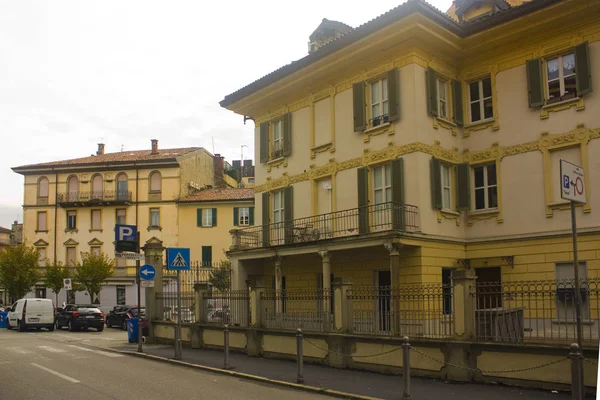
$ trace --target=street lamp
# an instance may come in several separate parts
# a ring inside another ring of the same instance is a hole
[[[240,174],[239,179],[238,186],[242,186],[241,185],[243,174],[243,148],[245,147],[249,147],[246,145],[241,145],[241,153],[240,170]]]

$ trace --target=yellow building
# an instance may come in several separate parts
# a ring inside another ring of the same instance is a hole
[[[355,29],[345,30],[344,25],[325,19],[311,38],[310,54],[263,77],[222,99],[221,106],[255,121],[257,227],[234,231],[230,256],[234,270],[234,285],[242,289],[247,281],[264,281],[274,289],[330,288],[332,277],[350,277],[354,287],[363,285],[383,289],[393,285],[450,283],[451,271],[465,270],[476,273],[479,283],[573,278],[569,204],[561,199],[559,160],[565,159],[584,168],[587,203],[576,208],[582,278],[600,278],[600,227],[598,186],[600,146],[600,94],[592,89],[592,78],[600,73],[600,3],[585,0],[545,1],[495,1],[457,0],[446,15],[421,0],[411,0]],[[597,307],[584,299],[584,318],[597,318]]]
[[[201,147],[170,149],[159,149],[157,140],[152,140],[148,149],[104,154],[104,144],[99,144],[96,154],[88,157],[18,167],[12,168],[15,172],[24,175],[24,239],[35,246],[40,254],[40,267],[46,266],[47,260],[59,261],[71,267],[81,260],[81,252],[103,252],[114,258],[114,224],[137,225],[141,245],[152,238],[160,239],[166,247],[181,247],[178,200],[202,189],[214,187],[227,187],[228,177],[223,174],[224,159],[219,155],[213,155]],[[135,273],[135,261],[117,260],[116,275],[109,280],[100,295],[102,307],[111,307],[116,304],[129,304],[136,300]],[[192,253],[199,256],[200,241],[189,240]],[[231,240],[225,230],[217,240],[220,246],[222,240]],[[38,287],[37,294],[44,297],[48,294],[43,287]],[[90,301],[83,293],[77,293],[78,301]]]

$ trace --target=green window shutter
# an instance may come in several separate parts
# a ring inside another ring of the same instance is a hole
[[[202,210],[203,209],[199,208],[197,210],[197,227],[202,227]]]
[[[263,192],[262,195],[262,235],[263,247],[269,247],[269,217],[270,213],[269,200],[270,192]]]
[[[575,47],[576,76],[576,87],[577,95],[581,96],[586,94],[592,92],[592,80],[589,56],[589,46],[587,41]]]
[[[239,208],[235,207],[233,209],[233,225],[235,226],[239,226]]]
[[[217,226],[217,210],[216,208],[212,208],[212,226]]]
[[[404,184],[404,165],[403,158],[399,158],[392,161],[392,201],[395,203],[404,203],[405,199]]]
[[[388,92],[388,121],[393,122],[400,119],[400,102],[399,97],[400,93],[399,84],[399,69],[394,69],[387,72]]]
[[[365,166],[357,169],[358,197],[358,215],[359,233],[367,233],[368,231],[369,220],[368,205],[368,170]]]
[[[212,266],[212,246],[202,246],[202,266],[204,267],[208,267]]]
[[[291,122],[291,113],[286,113],[283,118],[283,149],[282,156],[290,156],[292,151]]]
[[[289,186],[284,189],[284,218],[285,240],[286,244],[292,243],[294,238],[293,223],[293,186]]]
[[[537,58],[538,59],[531,59],[526,61],[526,66],[528,89],[528,97],[529,107],[532,108],[540,107],[544,105],[544,98],[542,66],[541,59]]]
[[[366,113],[364,81],[353,83],[353,112],[354,128],[354,132],[363,132],[366,128]]]
[[[432,204],[433,209],[442,209],[442,201],[441,178],[441,164],[440,159],[432,158],[430,163],[431,169],[430,173],[431,175],[431,182]]]
[[[249,225],[253,226],[254,224],[254,207],[250,207],[249,210]]]
[[[457,211],[468,211],[470,206],[470,167],[468,163],[461,163],[456,166],[457,201]]]
[[[269,158],[269,122],[264,122],[260,124],[260,163],[264,163],[268,162]]]
[[[463,119],[463,105],[462,86],[461,82],[456,80],[452,80],[452,86],[453,108],[453,120],[457,125],[462,126],[464,122]]]
[[[426,71],[426,81],[427,101],[427,105],[429,114],[436,117],[438,116],[437,81],[437,72],[430,67],[428,67]]]

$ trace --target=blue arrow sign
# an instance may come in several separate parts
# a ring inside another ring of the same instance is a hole
[[[153,280],[156,274],[156,270],[153,266],[149,264],[146,264],[141,267],[140,268],[140,278],[144,280]]]

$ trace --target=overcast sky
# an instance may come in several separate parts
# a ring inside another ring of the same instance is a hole
[[[106,143],[106,152],[150,148],[150,139],[158,139],[160,148],[200,146],[225,156],[227,161],[240,158],[240,146],[245,143],[244,159],[253,153],[253,121],[244,126],[242,117],[220,107],[218,103],[223,97],[282,66],[307,55],[308,38],[324,17],[356,27],[401,4],[404,0],[380,0],[366,3],[343,0],[306,0],[299,2],[268,0],[238,1],[172,0],[168,1],[14,0],[0,0],[0,179],[3,188],[0,194],[0,226],[8,227],[16,219],[22,222],[23,177],[11,171],[11,167],[27,164],[88,156],[96,151],[98,142]],[[445,12],[451,4],[452,0],[429,0],[431,4]]]

